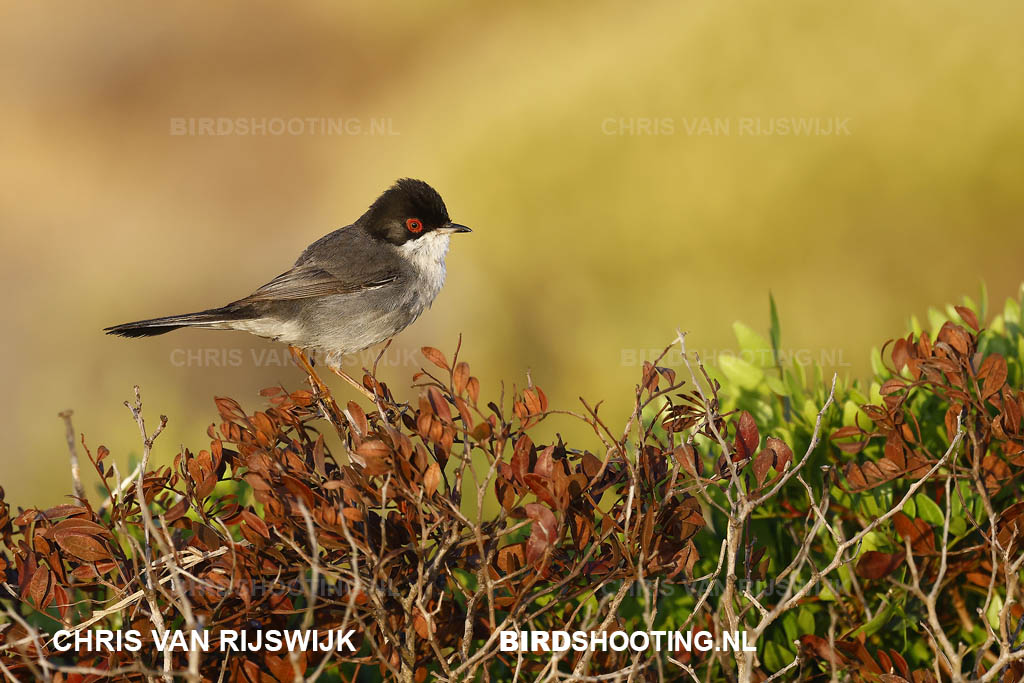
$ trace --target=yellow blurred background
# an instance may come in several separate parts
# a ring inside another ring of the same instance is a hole
[[[769,289],[780,305],[784,347],[856,375],[867,375],[869,348],[903,331],[907,316],[976,292],[984,279],[995,302],[1014,292],[1023,278],[1024,50],[1021,3],[753,1],[514,3],[446,2],[420,3],[17,3],[5,0],[0,11],[0,270],[4,366],[0,408],[0,481],[14,505],[54,505],[71,489],[60,409],[70,408],[90,447],[108,445],[123,469],[140,441],[123,402],[140,383],[150,418],[171,417],[154,457],[168,462],[180,446],[205,448],[215,395],[230,395],[252,410],[264,404],[256,390],[279,382],[296,389],[304,381],[277,346],[239,333],[184,331],[136,342],[102,335],[105,325],[219,305],[242,296],[287,268],[308,242],[354,219],[396,177],[422,177],[440,190],[453,217],[476,231],[453,241],[446,286],[431,310],[392,345],[383,375],[406,397],[422,344],[452,352],[458,336],[487,396],[497,396],[499,379],[522,385],[527,369],[557,407],[574,407],[578,395],[605,400],[608,421],[622,420],[646,353],[671,341],[677,326],[690,331],[689,347],[712,357],[736,348],[730,324],[739,319],[764,332]],[[261,123],[284,134],[242,134],[241,127]],[[223,135],[198,134],[205,118],[215,121]]]

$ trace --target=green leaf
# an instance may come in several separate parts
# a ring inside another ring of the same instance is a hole
[[[731,383],[735,384],[744,389],[753,390],[763,381],[764,373],[761,369],[738,357],[724,355],[719,357],[719,367]]]
[[[923,329],[916,315],[912,315],[910,320],[911,330],[915,336],[919,337],[923,333]]]
[[[934,526],[941,528],[944,524],[944,512],[930,497],[925,494],[919,494],[914,497],[917,507],[917,514],[916,516]]]
[[[790,396],[790,391],[786,384],[780,379],[773,374],[765,374],[765,382],[770,390],[777,396]]]
[[[798,628],[800,635],[816,633],[815,620],[813,612],[809,605],[805,605],[801,606],[797,619]]]
[[[1003,315],[1006,321],[1011,323],[1020,324],[1021,322],[1021,306],[1014,298],[1008,298],[1005,305]]]
[[[779,357],[781,342],[781,328],[778,313],[773,295],[769,290],[770,310],[770,337],[775,364],[779,365]]]
[[[872,370],[875,376],[882,376],[888,374],[884,365],[884,364],[879,347],[873,347],[871,351],[870,360]]]
[[[794,363],[792,366],[797,383],[797,387],[801,388],[801,389],[807,386],[807,377],[805,365],[798,363]]]
[[[782,669],[787,665],[795,658],[795,654],[773,641],[768,641],[765,645],[763,659],[765,665],[770,672],[776,672]]]
[[[999,631],[999,616],[1003,606],[1003,598],[999,593],[995,593],[990,602],[986,614],[986,619],[994,631]]]
[[[888,624],[894,613],[894,608],[890,603],[888,597],[882,598],[882,603],[876,607],[876,611],[874,617],[854,631],[851,635],[855,636],[863,634],[868,637],[876,633]]]
[[[856,417],[860,409],[858,404],[851,400],[848,400],[843,403],[842,424],[851,426],[855,424]]]
[[[796,640],[800,634],[796,614],[792,611],[787,611],[782,618],[782,625],[787,642],[792,642]]]
[[[866,534],[860,545],[860,554],[870,551],[881,550],[887,545],[887,540],[885,536],[875,531],[873,531]],[[903,510],[907,510],[905,506]]]
[[[740,357],[744,360],[762,368],[772,367],[773,361],[772,351],[765,339],[742,322],[736,321],[732,326],[740,348]]]
[[[809,425],[815,424],[820,407],[817,402],[807,397],[802,407],[801,414]]]
[[[883,403],[882,397],[880,393],[881,385],[877,382],[872,382],[869,392],[869,401],[867,402],[877,405],[879,405]]]

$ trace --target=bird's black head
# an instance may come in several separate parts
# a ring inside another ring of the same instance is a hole
[[[359,220],[372,236],[398,246],[435,232],[469,232],[469,228],[451,222],[445,204],[436,190],[423,181],[405,178],[399,180],[379,197]]]

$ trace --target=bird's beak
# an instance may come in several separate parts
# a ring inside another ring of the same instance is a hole
[[[469,227],[462,225],[449,222],[443,225],[439,229],[439,231],[446,234],[455,233],[468,233],[473,231]]]

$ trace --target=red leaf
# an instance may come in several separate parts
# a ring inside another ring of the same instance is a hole
[[[901,551],[891,554],[875,551],[866,551],[860,557],[856,566],[856,573],[860,576],[870,579],[879,579],[885,577],[896,569],[903,563],[905,552]]]
[[[766,447],[772,451],[775,455],[774,469],[780,474],[786,470],[793,457],[793,453],[790,447],[783,441],[775,437],[767,437],[766,442]]]
[[[533,534],[539,536],[548,543],[555,543],[558,538],[558,534],[557,521],[553,512],[547,507],[543,505],[535,503],[530,503],[525,506],[527,516],[534,521],[532,529]]]
[[[759,486],[763,485],[770,467],[773,465],[775,457],[773,452],[768,449],[764,449],[756,456],[753,462],[753,469],[756,480]]]
[[[742,460],[753,456],[758,446],[760,439],[759,432],[753,417],[749,412],[743,411],[739,418],[735,442],[735,449],[734,460]]]

